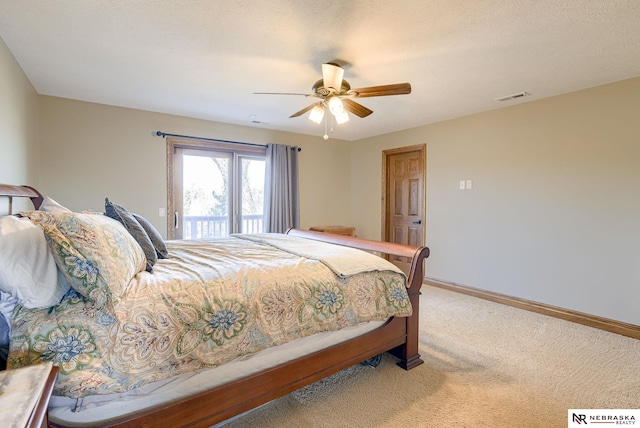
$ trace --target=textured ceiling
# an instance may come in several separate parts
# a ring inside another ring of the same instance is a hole
[[[411,82],[412,94],[359,100],[375,112],[364,119],[353,117],[349,123],[335,127],[333,138],[352,140],[377,135],[640,76],[640,1],[636,0],[361,0],[249,0],[245,1],[191,0],[0,0],[0,35],[40,94],[245,125],[322,136],[325,127],[310,122],[305,115],[291,120],[289,116],[314,101],[303,96],[253,95],[253,91],[309,93],[314,82],[321,77],[321,63],[335,61],[345,65],[345,78],[355,87]],[[494,99],[523,91],[532,96],[501,103]]]

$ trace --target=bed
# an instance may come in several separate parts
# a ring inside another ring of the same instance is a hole
[[[351,366],[388,352],[397,358],[399,366],[408,370],[422,363],[418,350],[419,293],[429,249],[295,229],[284,234],[270,234],[235,236],[213,242],[167,241],[164,259],[158,250],[152,267],[148,257],[118,254],[117,260],[135,265],[135,276],[119,286],[99,287],[87,286],[88,273],[72,278],[61,302],[46,309],[24,307],[19,303],[13,312],[9,368],[51,359],[61,367],[49,415],[53,426],[186,426],[209,427]],[[195,268],[197,260],[228,288],[238,290],[246,282],[261,284],[240,292],[245,307],[257,308],[245,298],[256,296],[260,302],[291,302],[304,295],[312,302],[312,309],[287,310],[238,310],[238,299],[214,297],[200,284],[188,283],[184,289],[177,288],[182,279],[154,288],[164,272],[180,270],[184,276],[206,276]],[[109,223],[101,213],[49,214],[56,209],[24,211],[22,220],[39,225],[57,258],[58,271],[80,269],[69,261],[74,249],[58,235],[57,221],[62,217]],[[61,329],[73,330],[75,341],[85,347],[126,346],[118,351],[100,351],[109,357],[96,372],[88,374],[76,369],[98,351],[81,361],[53,356],[42,343],[45,336],[62,339]],[[30,197],[36,210],[49,201],[34,188],[0,184],[0,196],[14,197]],[[410,258],[410,271],[402,273],[379,256]],[[86,317],[100,324],[88,333],[76,328]],[[167,340],[152,335],[159,325],[175,333]],[[210,355],[213,348],[241,350],[240,354]],[[74,326],[50,319],[72,313]],[[151,347],[164,355],[164,361],[148,360]],[[288,290],[289,282],[301,283],[303,292]],[[261,314],[254,329],[247,313]],[[329,293],[332,286],[335,277],[341,292]],[[342,292],[346,296],[338,305],[334,297]],[[265,330],[271,330],[275,339],[262,337]],[[265,270],[274,266],[284,277]],[[125,221],[121,229],[134,235]],[[359,263],[371,263],[372,268],[361,268]],[[99,236],[87,240],[100,245]],[[177,264],[181,258],[187,259],[187,266]],[[86,341],[91,334],[101,340]],[[372,297],[362,293],[375,289]],[[213,328],[226,322],[226,328]],[[308,275],[320,273],[320,279]],[[204,308],[195,305],[205,301]]]

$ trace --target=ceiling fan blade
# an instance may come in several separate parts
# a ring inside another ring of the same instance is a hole
[[[396,95],[411,94],[411,87],[410,83],[400,83],[398,84],[394,84],[353,89],[348,93],[357,93],[356,97],[368,97],[385,96]]]
[[[323,81],[323,86],[326,88],[332,88],[338,93],[341,89],[344,72],[343,68],[333,63],[326,63],[322,65]]]
[[[348,98],[342,99],[344,109],[353,114],[361,118],[364,118],[374,112],[366,107]]]
[[[311,97],[315,97],[317,95],[315,94],[295,93],[290,93],[272,92],[255,92],[252,94],[265,95],[294,95]]]
[[[314,108],[317,105],[321,105],[322,102],[318,102],[310,105],[297,112],[290,116],[290,118],[298,117]]]

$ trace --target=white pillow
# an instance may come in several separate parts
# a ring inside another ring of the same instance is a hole
[[[71,285],[67,282],[59,281],[56,263],[45,240],[45,236],[41,228],[35,225],[28,218],[19,218],[12,216],[0,217],[0,290],[10,294],[18,299],[21,304],[28,308],[46,308],[58,304]]]
[[[10,342],[11,322],[13,311],[18,302],[16,298],[11,295],[0,290],[0,347],[8,347]],[[4,355],[5,359],[6,359],[6,355]],[[0,355],[1,358],[3,355]]]
[[[52,213],[57,213],[70,212],[72,211],[63,206],[48,196],[45,196],[42,203],[39,208],[39,210]]]

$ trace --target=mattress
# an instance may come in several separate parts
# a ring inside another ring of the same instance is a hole
[[[371,321],[337,331],[322,332],[311,336],[295,340],[286,344],[266,349],[254,355],[228,363],[223,366],[198,372],[187,373],[169,379],[148,384],[127,393],[84,397],[77,399],[55,396],[50,400],[49,420],[54,423],[72,427],[100,426],[123,416],[189,396],[267,369],[362,335],[383,325],[386,321]]]

